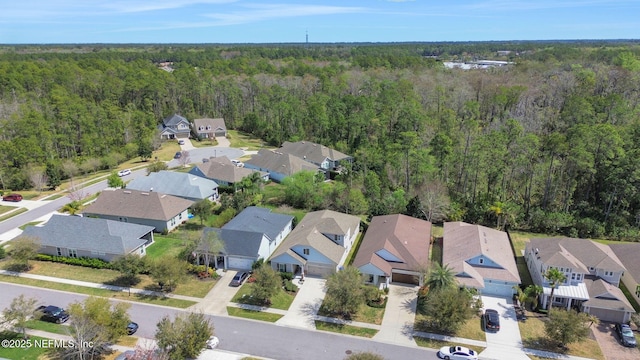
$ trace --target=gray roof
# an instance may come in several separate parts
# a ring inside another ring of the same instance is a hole
[[[532,238],[526,246],[527,249],[537,250],[537,255],[544,264],[548,266],[561,267],[569,267],[587,272],[589,267],[609,270],[619,272],[626,270],[622,263],[611,249],[606,245],[598,243],[588,239],[566,238],[557,237],[555,238]]]
[[[257,257],[262,240],[263,234],[258,232],[224,229],[207,227],[203,230],[205,235],[206,234],[211,231],[215,231],[224,244],[224,253],[227,255],[234,256]]]
[[[346,249],[332,240],[322,234],[346,235],[348,231],[352,235],[359,230],[360,220],[357,216],[350,215],[329,210],[323,210],[307,213],[305,216],[295,228],[274,252],[271,257],[271,259],[288,252],[292,248],[299,245],[308,246],[314,249],[328,258],[335,263],[339,263]]]
[[[184,117],[177,114],[173,114],[163,119],[163,122],[164,126],[168,127],[172,126],[176,126],[181,122],[185,122],[189,125],[189,121],[185,118]]]
[[[267,173],[236,166],[225,155],[220,157],[213,157],[209,159],[209,162],[198,164],[188,172],[191,174],[204,177],[216,181],[223,181],[232,184],[239,182],[244,178],[255,172],[259,173],[261,177],[267,175]]]
[[[597,279],[585,278],[584,282],[587,287],[589,295],[589,300],[582,304],[585,306],[593,307],[613,310],[630,312],[634,312],[633,307],[627,299],[622,290],[617,287],[612,285],[601,279]]]
[[[83,214],[89,214],[113,216],[120,216],[132,218],[146,219],[168,221],[184,211],[192,205],[193,201],[170,195],[154,192],[146,192],[128,189],[119,189],[115,190],[106,190],[102,191],[99,197],[93,203],[83,210]]]
[[[297,142],[284,142],[282,146],[278,150],[279,152],[286,153],[296,156],[310,162],[317,164],[321,164],[326,159],[333,161],[337,161],[351,158],[352,157],[338,151],[316,143],[305,141],[299,141]]]
[[[289,176],[304,170],[311,171],[317,171],[318,167],[296,156],[266,149],[261,149],[258,153],[254,155],[247,161],[245,163],[254,167],[271,172],[280,173]]]
[[[290,215],[272,213],[270,209],[251,206],[246,208],[220,229],[214,228],[205,228],[204,232],[216,231],[225,245],[225,251],[227,255],[235,255],[253,257],[257,256],[264,235],[269,239],[274,240],[294,218]]]
[[[619,259],[623,265],[626,269],[628,274],[630,274],[635,281],[640,281],[640,243],[613,243],[608,245]]]
[[[272,213],[270,209],[252,206],[246,208],[239,214],[221,228],[231,230],[239,230],[256,232],[267,235],[268,238],[275,239],[289,223],[293,220],[293,216],[284,214]]]
[[[214,194],[218,184],[214,181],[187,173],[183,173],[164,170],[159,172],[153,172],[145,177],[136,178],[127,184],[127,189],[158,192],[172,195],[188,199],[205,199],[210,197]]]
[[[53,215],[48,222],[41,226],[30,226],[24,229],[23,235],[38,237],[42,246],[48,246],[90,251],[96,251],[111,254],[126,255],[143,245],[147,240],[140,238],[154,230],[155,227],[102,219],[75,216]]]
[[[223,118],[202,118],[198,119],[194,119],[194,129],[198,132],[202,131],[204,132],[209,131],[224,130],[226,131],[226,127],[225,122]],[[203,130],[199,130],[200,127],[204,128]],[[209,125],[210,129],[206,130]]]

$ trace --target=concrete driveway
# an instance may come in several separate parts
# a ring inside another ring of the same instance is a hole
[[[417,296],[418,286],[405,284],[394,283],[389,285],[389,293],[385,311],[382,322],[380,331],[373,337],[374,340],[383,341],[405,346],[417,346],[413,337],[413,326],[415,321],[415,317],[417,304]]]
[[[229,284],[238,271],[229,270],[225,272],[222,272],[222,276],[201,302],[188,308],[194,311],[201,311],[207,314],[224,316],[228,316],[227,305],[240,289],[240,287],[233,287]]]
[[[592,326],[592,332],[602,351],[607,360],[635,360],[640,359],[640,350],[637,348],[629,348],[622,346],[616,333],[614,327],[614,323],[605,322],[601,322]]]
[[[525,360],[530,359],[524,352],[518,324],[512,301],[510,298],[503,298],[487,296],[482,296],[484,309],[495,309],[500,315],[500,330],[497,332],[486,332],[486,338],[487,348],[479,354],[481,359],[494,359],[498,360],[503,359],[518,360],[520,359]]]
[[[315,317],[323,301],[325,294],[325,279],[310,277],[305,277],[304,283],[300,284],[297,278],[293,283],[300,287],[295,298],[289,308],[287,314],[278,320],[275,324],[310,329],[315,329]]]

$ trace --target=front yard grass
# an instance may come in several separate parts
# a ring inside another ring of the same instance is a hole
[[[231,306],[228,306],[227,309],[228,314],[231,316],[246,318],[256,320],[270,322],[274,323],[284,316],[283,315],[266,312],[262,311],[258,311],[243,309]]]
[[[184,247],[184,243],[182,240],[164,235],[154,234],[154,243],[146,249],[146,256],[152,259],[155,259],[165,255],[170,256],[174,256],[179,254]]]
[[[46,359],[44,354],[49,350],[44,347],[29,346],[31,347],[8,347],[2,346],[0,349],[0,358],[3,358],[15,360],[23,360]],[[2,331],[0,334],[0,339],[3,340],[22,339],[20,334],[10,331]],[[30,336],[29,339],[33,342],[37,340],[46,340],[45,338],[34,336]]]
[[[265,143],[261,139],[253,137],[251,134],[249,134],[235,130],[228,130],[228,135],[227,137],[230,142],[230,147],[235,148],[245,148],[248,150],[259,150],[264,147]]]
[[[554,341],[551,341],[547,338],[544,327],[545,316],[537,313],[527,312],[527,320],[518,322],[522,340],[524,347],[560,353],[561,350]],[[569,344],[566,354],[576,356],[590,358],[598,360],[604,360],[605,358],[596,340],[591,335],[581,342]]]
[[[385,308],[380,308],[370,307],[364,303],[360,305],[357,313],[351,316],[350,320],[356,322],[360,322],[381,325],[385,310]],[[328,317],[343,318],[341,317],[329,312],[328,312],[322,304],[318,312],[318,315]]]
[[[358,327],[349,325],[329,323],[315,320],[315,324],[317,330],[327,331],[351,335],[364,337],[371,338],[377,334],[378,330],[374,329]]]
[[[0,205],[0,214],[4,214],[5,213],[15,209],[17,207],[10,206]]]
[[[295,297],[295,294],[291,294],[281,289],[275,296],[271,298],[271,303],[270,308],[285,310],[288,310]],[[231,301],[237,303],[239,303],[251,305],[264,306],[263,304],[259,303],[253,299],[250,295],[253,283],[245,282],[236,294]]]
[[[439,349],[445,346],[455,346],[461,344],[455,343],[425,338],[419,337],[413,337],[417,345],[423,347],[434,349]],[[486,348],[472,345],[465,345],[464,346],[478,353],[482,352]]]
[[[13,217],[28,211],[28,209],[24,208],[19,208],[18,210],[11,212],[2,216],[0,216],[0,222],[1,222]]]
[[[444,334],[446,335],[475,340],[482,341],[486,341],[486,335],[482,328],[480,316],[475,314],[474,316],[461,325],[459,329],[455,333],[449,334]],[[424,323],[428,320],[428,316],[420,314],[416,314],[415,320],[415,324],[419,324]],[[433,329],[427,329],[416,326],[414,330],[425,332],[433,332]]]

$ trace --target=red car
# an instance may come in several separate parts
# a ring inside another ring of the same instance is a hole
[[[18,202],[22,200],[24,200],[23,199],[22,195],[18,194],[11,194],[3,196],[3,201]]]

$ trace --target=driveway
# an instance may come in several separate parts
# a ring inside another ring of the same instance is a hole
[[[222,276],[201,302],[188,308],[194,311],[201,311],[207,314],[224,316],[228,316],[227,309],[227,305],[240,289],[240,287],[234,287],[229,285],[234,276],[236,275],[237,271],[229,270],[225,272],[222,272]]]
[[[373,337],[374,340],[383,341],[405,346],[417,346],[413,337],[413,328],[417,304],[417,293],[418,287],[414,285],[394,283],[389,285],[389,294],[383,319],[380,331]]]
[[[294,284],[298,285],[299,289],[294,300],[288,310],[287,314],[278,320],[275,324],[310,329],[315,329],[315,318],[325,296],[325,279],[310,277],[306,276],[303,284],[299,284],[298,279],[294,279]]]
[[[500,315],[500,330],[497,332],[486,332],[486,338],[487,348],[479,354],[482,359],[501,359],[526,360],[530,359],[524,352],[520,333],[518,323],[511,298],[503,298],[487,296],[482,296],[484,309],[495,309]]]
[[[592,326],[592,332],[604,355],[607,360],[635,360],[640,359],[640,350],[637,348],[628,348],[621,345],[618,337],[615,332],[613,323],[605,322],[601,322]]]

